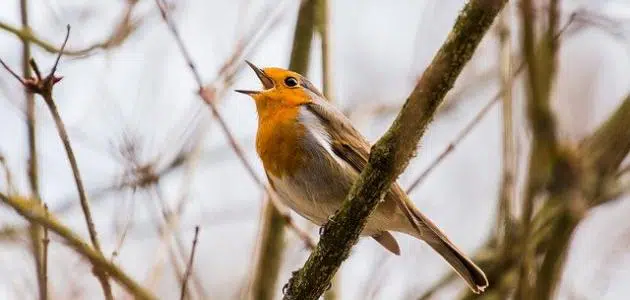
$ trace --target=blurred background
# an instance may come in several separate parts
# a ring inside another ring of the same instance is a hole
[[[154,0],[3,0],[0,4],[0,58],[17,73],[23,75],[24,40],[44,74],[52,65],[70,23],[70,36],[57,71],[64,79],[54,87],[54,98],[67,129],[84,182],[104,255],[162,299],[178,299],[196,225],[200,230],[188,291],[189,299],[241,299],[249,296],[260,256],[264,192],[247,171],[208,105],[197,94],[199,88]],[[510,1],[488,33],[443,103],[420,145],[418,154],[398,180],[403,187],[414,186],[410,194],[416,205],[439,225],[464,252],[495,268],[490,285],[511,287],[515,271],[492,252],[501,233],[499,207],[506,169],[514,179],[510,187],[511,219],[520,215],[531,135],[525,114],[526,84],[522,70],[520,1]],[[321,90],[327,77],[325,91],[370,141],[375,142],[385,131],[445,39],[465,1],[340,1],[330,1],[317,9],[309,51],[307,76]],[[261,67],[289,67],[300,4],[297,0],[272,1],[244,0],[231,1],[169,0],[160,3],[180,36],[231,135],[260,179],[265,177],[254,149],[257,118],[253,101],[232,89],[258,89],[259,81],[244,64],[244,58]],[[559,5],[557,69],[550,99],[559,142],[574,146],[592,133],[623,102],[630,89],[630,3],[622,0],[563,1]],[[71,170],[49,110],[40,96],[29,99],[21,85],[6,70],[0,70],[0,153],[4,170],[0,176],[0,192],[40,198],[62,222],[89,241]],[[463,282],[451,276],[449,266],[425,244],[397,234],[403,255],[393,256],[370,239],[361,239],[339,272],[326,299],[453,299],[467,296]],[[553,299],[628,299],[630,295],[630,204],[624,190],[602,204],[586,211],[571,236]],[[0,208],[0,299],[40,299],[28,222],[4,204]],[[50,299],[101,299],[103,294],[88,262],[66,245],[63,239],[51,233],[48,249],[48,276]],[[282,286],[311,252],[293,231],[285,230],[279,250],[278,280],[271,280],[272,299],[280,299]],[[316,240],[318,229],[293,213],[293,222]],[[546,18],[549,1],[535,0],[534,15]],[[115,299],[130,299],[123,289],[114,284]],[[506,98],[511,99],[512,112],[504,117]],[[513,86],[511,95],[496,96],[506,86]],[[505,136],[505,124],[511,124],[512,132]],[[28,172],[34,155],[37,167]],[[443,154],[439,164],[425,172]],[[31,29],[25,29],[24,15]]]

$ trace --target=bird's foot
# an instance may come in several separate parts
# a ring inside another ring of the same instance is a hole
[[[333,216],[337,214],[338,211],[336,211],[332,216],[331,214],[328,218],[328,221],[319,228],[319,234],[320,236],[324,234],[329,223],[335,223],[335,219],[334,221]]]

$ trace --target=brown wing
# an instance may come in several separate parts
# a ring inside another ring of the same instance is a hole
[[[370,146],[366,139],[351,125],[349,120],[340,112],[330,104],[322,100],[307,104],[309,111],[316,115],[325,126],[331,139],[331,146],[335,154],[336,154],[350,164],[356,171],[361,172],[367,164]]]
[[[370,146],[366,138],[361,135],[352,125],[349,119],[332,105],[323,99],[315,99],[312,103],[307,104],[307,108],[321,120],[327,130],[330,137],[332,151],[351,166],[360,174],[367,164],[369,156]],[[389,212],[394,212],[396,205],[396,201],[400,201],[406,209],[404,202],[405,196],[396,182],[392,187],[392,190],[400,190],[394,192],[394,195],[391,190],[384,203],[380,204],[379,208]],[[386,201],[393,198],[394,201]]]

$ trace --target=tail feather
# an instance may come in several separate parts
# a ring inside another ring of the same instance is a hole
[[[465,280],[467,284],[474,293],[481,293],[488,285],[488,281],[483,271],[477,266],[458,249],[447,240],[428,238],[424,240],[446,260],[455,271]]]
[[[474,293],[481,293],[488,285],[488,281],[483,271],[456,247],[446,236],[430,219],[425,216],[412,204],[403,208],[404,212],[410,220],[414,228],[407,233],[425,241],[448,262],[453,269],[465,280],[467,284]],[[409,202],[404,203],[409,205]]]

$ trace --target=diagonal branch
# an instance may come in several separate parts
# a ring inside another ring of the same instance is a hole
[[[418,143],[446,94],[450,90],[459,74],[472,55],[496,16],[507,1],[503,0],[470,0],[460,14],[451,32],[411,94],[389,130],[372,148],[368,164],[355,183],[342,207],[324,227],[324,232],[317,247],[311,254],[304,267],[294,274],[287,285],[284,299],[316,299],[324,292],[340,265],[348,256],[352,247],[356,243],[368,217],[413,156]]]
[[[630,93],[617,110],[613,114],[610,118],[605,121],[593,134],[582,142],[581,149],[587,164],[596,171],[598,176],[613,176],[630,150],[630,119]]]
[[[192,244],[191,253],[187,265],[185,273],[181,287],[180,300],[185,300],[186,298],[186,289],[188,280],[193,271],[193,264],[198,240],[199,230],[200,226],[196,226],[193,240]]]
[[[36,201],[25,198],[14,196],[8,196],[0,193],[0,201],[10,206],[19,214],[31,222],[35,222],[55,233],[64,239],[68,245],[80,255],[89,260],[96,269],[104,270],[116,281],[120,284],[132,295],[137,299],[158,299],[148,291],[143,288],[123,271],[106,258],[98,251],[91,247],[72,230],[57,220],[52,214],[48,212]]]

